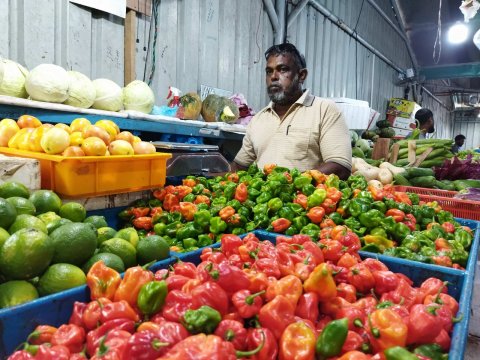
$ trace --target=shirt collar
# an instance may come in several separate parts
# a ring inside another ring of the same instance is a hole
[[[315,96],[311,94],[310,93],[309,89],[305,89],[301,97],[294,103],[299,105],[308,107],[312,106],[313,102],[314,102]],[[273,103],[271,100],[268,105],[264,110],[265,111],[273,111]]]

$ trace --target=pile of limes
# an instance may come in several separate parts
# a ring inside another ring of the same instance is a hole
[[[140,239],[135,228],[126,228],[118,231],[108,226],[104,216],[87,216],[85,208],[81,204],[74,202],[62,203],[61,199],[53,192],[48,190],[39,190],[31,192],[20,182],[6,182],[0,185],[0,308],[13,306],[33,300],[41,296],[47,295],[85,284],[87,272],[96,261],[103,260],[106,265],[122,273],[126,268],[156,260],[160,260],[169,257],[169,245],[159,236],[151,236]]]

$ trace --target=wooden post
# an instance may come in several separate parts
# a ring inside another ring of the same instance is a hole
[[[135,50],[136,28],[136,10],[128,9],[126,14],[124,30],[124,85],[126,85],[132,81],[136,79],[135,66]]]
[[[389,150],[391,138],[378,138],[374,145],[372,153],[372,159],[374,160],[383,159],[383,161],[387,161],[388,159]]]

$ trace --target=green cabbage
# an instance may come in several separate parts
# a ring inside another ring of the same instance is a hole
[[[370,148],[370,146],[367,140],[363,139],[358,139],[356,142],[356,147],[358,147],[364,152],[368,151]]]
[[[31,99],[41,101],[56,103],[63,103],[68,97],[69,79],[66,70],[59,66],[52,64],[41,64],[36,67],[27,75],[25,85],[27,91]]]
[[[133,110],[149,114],[152,110],[155,100],[154,94],[150,87],[145,82],[138,80],[134,80],[126,86],[123,90],[124,102],[124,106],[126,110]]]
[[[122,88],[112,81],[108,79],[101,78],[93,81],[94,86],[96,91],[96,97],[94,103],[92,107],[96,109],[111,111],[120,111],[123,107],[123,97]]]
[[[28,74],[28,70],[19,64],[13,61],[6,59],[1,59],[0,62],[3,68],[3,77],[0,81],[0,95],[4,95],[22,98],[27,98],[28,96],[27,92],[25,88],[25,79]]]
[[[81,73],[76,71],[68,71],[67,74],[69,79],[69,83],[68,98],[64,103],[72,106],[83,108],[88,108],[92,106],[95,100],[96,96],[96,91],[92,81],[88,77]]]

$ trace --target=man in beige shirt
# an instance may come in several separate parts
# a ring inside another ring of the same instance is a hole
[[[342,114],[336,107],[334,102],[314,96],[307,90],[303,90],[303,85],[308,73],[304,58],[292,44],[286,43],[272,46],[265,54],[267,62],[266,69],[266,81],[268,94],[271,101],[269,105],[256,114],[249,124],[240,150],[231,165],[233,171],[243,169],[255,162],[261,169],[266,164],[274,164],[291,168],[296,168],[301,171],[316,169],[327,174],[334,173],[344,180],[351,174],[351,148],[349,131]]]

